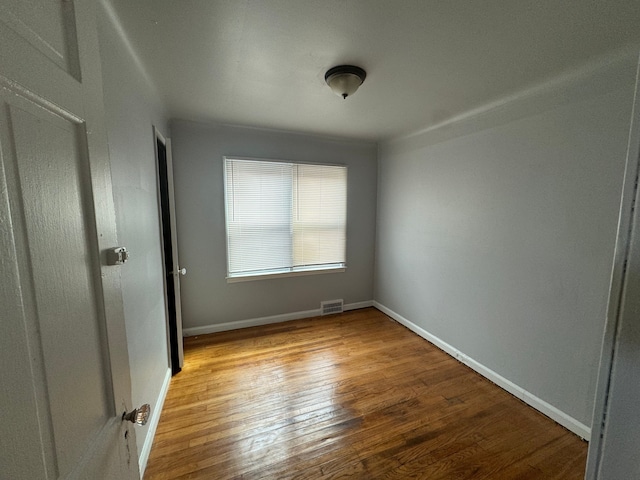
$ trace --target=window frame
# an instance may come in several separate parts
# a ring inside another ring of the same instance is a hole
[[[337,273],[343,273],[347,270],[348,230],[349,222],[348,218],[349,176],[349,167],[345,164],[326,162],[297,161],[279,159],[248,157],[233,155],[223,155],[223,186],[224,206],[226,273],[226,279],[227,283],[236,283],[269,279]],[[293,267],[279,272],[275,271],[267,273],[256,273],[230,274],[229,241],[229,226],[227,218],[228,210],[227,181],[227,160],[233,160],[262,162],[281,163],[293,165],[310,165],[340,167],[345,169],[346,176],[345,189],[345,233],[344,260],[343,264],[324,264],[327,266],[315,266]]]

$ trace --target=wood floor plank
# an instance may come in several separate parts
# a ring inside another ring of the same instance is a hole
[[[185,342],[185,365],[182,372],[173,378],[161,417],[145,474],[146,480],[173,479],[276,479],[280,480],[409,478],[448,479],[582,479],[588,444],[372,307],[341,314],[187,338]]]

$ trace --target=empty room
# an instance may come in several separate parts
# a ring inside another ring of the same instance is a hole
[[[637,195],[640,142],[640,3],[634,0],[600,2],[376,0],[0,0],[0,188],[1,308],[0,478],[14,479],[232,479],[640,479],[640,382],[640,280]]]

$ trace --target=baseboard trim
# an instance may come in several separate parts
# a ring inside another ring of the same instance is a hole
[[[374,301],[373,306],[445,352],[502,388],[582,438],[588,441],[591,435],[591,429],[582,423],[550,404],[541,399],[465,354],[397,313],[378,302]]]
[[[140,473],[140,477],[143,478],[144,474],[159,421],[164,403],[167,395],[172,375],[171,374],[171,369],[169,368],[165,374],[165,378],[154,407],[152,410],[147,435],[138,459]]]
[[[348,304],[343,305],[343,310],[346,311],[354,310],[359,309],[371,307],[374,305],[374,300],[359,302]]]
[[[206,334],[239,329],[289,321],[313,317],[321,315],[321,308],[311,310],[294,312],[283,314],[256,318],[197,327],[183,328],[183,336],[187,337]],[[375,302],[369,301],[357,302],[343,305],[344,311],[359,309],[373,306]]]

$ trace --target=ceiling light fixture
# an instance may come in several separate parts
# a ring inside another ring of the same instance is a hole
[[[359,67],[350,65],[342,65],[331,68],[325,73],[325,81],[333,91],[335,93],[344,99],[356,92],[359,87],[364,81],[366,77],[366,71]]]

